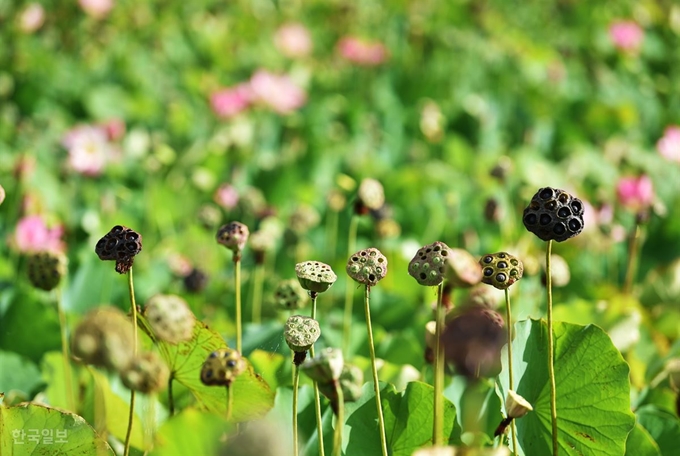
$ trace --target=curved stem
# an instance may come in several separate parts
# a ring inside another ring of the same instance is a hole
[[[553,333],[552,298],[551,258],[552,244],[553,240],[549,240],[547,245],[546,254],[546,278],[547,300],[548,337],[549,376],[550,386],[550,396],[551,416],[552,432],[553,456],[558,456],[558,436],[557,421],[556,398],[556,390],[554,366],[554,346]]]
[[[374,342],[371,323],[370,312],[370,287],[366,285],[364,299],[366,319],[368,335],[368,342],[370,353],[374,387],[376,399],[376,406],[378,418],[382,453],[383,456],[388,456],[384,420],[381,402],[379,381],[378,378]]]
[[[337,411],[336,426],[334,436],[333,456],[342,456],[342,433],[344,425],[344,395],[339,381],[335,379],[334,384],[337,397]]]
[[[436,313],[435,348],[434,401],[433,432],[433,442],[435,446],[442,445],[443,439],[443,393],[444,371],[444,355],[443,346],[440,342],[444,324],[445,317],[443,303],[443,282],[437,286],[437,304]]]
[[[319,456],[325,456],[325,453],[323,437],[323,431],[320,394],[318,388],[318,384],[315,380],[313,383],[314,388],[315,408],[315,412],[317,424],[317,428],[319,447]],[[311,292],[310,295],[312,302],[311,318],[316,320],[316,312],[317,292]],[[309,351],[312,357],[315,357],[314,346],[313,344]]]
[[[67,328],[67,323],[65,314],[63,310],[62,302],[62,293],[58,287],[56,290],[56,303],[59,320],[60,321],[62,357],[66,392],[67,405],[70,411],[76,412],[76,407],[73,392],[73,385],[72,372],[69,358]]]
[[[235,292],[236,318],[235,316],[236,324],[236,350],[240,353],[242,353],[242,337],[241,302],[241,264],[240,255],[235,254],[234,258],[235,272]]]
[[[252,315],[251,319],[253,323],[259,324],[261,321],[262,293],[263,289],[264,273],[264,264],[258,264],[255,268],[253,278],[252,301]]]
[[[343,351],[345,356],[349,356],[350,343],[351,339],[351,328],[353,308],[353,281],[348,277],[346,277],[346,285],[344,311],[343,332]],[[356,248],[356,242],[358,223],[358,216],[352,215],[350,222],[348,234],[348,257],[354,253]]]
[[[294,364],[293,391],[293,455],[298,456],[299,452],[298,445],[298,420],[297,416],[298,408],[298,396],[299,374],[299,370],[298,366]]]
[[[133,356],[137,356],[138,343],[137,324],[137,308],[134,294],[133,273],[133,268],[130,268],[128,272],[128,284],[132,315],[133,327]],[[133,424],[135,397],[135,391],[131,389],[129,414],[128,421],[128,427],[126,433],[124,452],[124,456],[128,456],[130,448],[130,441]]]
[[[507,337],[507,351],[508,365],[509,387],[510,390],[514,390],[513,371],[512,346],[513,334],[514,325],[513,325],[509,294],[507,287],[505,290],[506,318],[506,323],[508,328]],[[511,431],[513,447],[513,454],[517,454],[518,450],[516,428],[514,420],[511,421]]]
[[[626,270],[623,291],[624,294],[630,294],[635,273],[635,269],[639,250],[640,226],[636,221],[635,226],[631,232],[629,238],[629,245]]]
[[[231,419],[233,404],[233,389],[228,385],[226,385],[227,397],[226,417],[227,421]]]

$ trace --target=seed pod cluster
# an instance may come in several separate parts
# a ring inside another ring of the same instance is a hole
[[[95,251],[101,260],[112,260],[116,261],[115,270],[121,274],[127,273],[133,265],[134,258],[142,249],[142,236],[135,231],[127,227],[120,225],[116,225],[103,237],[97,243],[95,247]]]
[[[246,362],[238,351],[228,348],[222,348],[211,353],[203,364],[200,375],[201,382],[208,386],[230,386],[233,381],[242,373],[246,370],[247,366]]]
[[[508,288],[522,277],[523,273],[523,265],[521,261],[515,257],[505,252],[499,252],[497,253],[484,255],[480,260],[480,264],[483,269],[483,275],[482,282],[486,284],[494,286],[495,288],[504,290]]]
[[[169,377],[169,371],[167,366],[163,360],[154,352],[143,352],[131,360],[130,364],[123,369],[120,374],[123,384],[130,389],[144,393],[149,393],[161,390],[167,384]]]
[[[410,262],[408,268],[408,272],[420,285],[427,286],[432,286],[439,285],[446,278],[446,262],[450,254],[450,248],[443,242],[438,241],[422,247]]]
[[[147,319],[154,333],[160,340],[174,344],[181,342],[190,340],[192,338],[195,318],[185,301],[180,297],[176,295],[170,295],[158,294],[151,297],[145,305],[144,314]]]
[[[334,273],[329,265],[318,261],[308,261],[296,264],[295,270],[299,282],[302,288],[310,292],[314,292],[319,293],[324,292],[330,288],[337,279],[337,275]]]
[[[65,255],[59,252],[47,251],[43,251],[31,255],[28,259],[27,263],[28,273],[28,277],[32,285],[40,289],[48,291],[52,290],[58,286],[61,280],[66,274],[66,269],[67,261]]]
[[[581,200],[560,189],[547,187],[539,189],[533,197],[528,207],[523,212],[523,222],[527,230],[531,232],[544,241],[554,240],[558,242],[564,241],[579,234],[584,228],[584,206]]]
[[[384,278],[387,272],[387,259],[377,248],[368,248],[357,252],[349,258],[346,268],[347,273],[352,279],[361,284],[368,286],[375,286],[380,280]]]

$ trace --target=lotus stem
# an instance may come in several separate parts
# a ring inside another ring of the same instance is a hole
[[[233,389],[229,387],[231,386],[226,384],[227,400],[226,415],[226,419],[229,420],[231,419],[233,404]]]
[[[640,225],[637,221],[629,236],[629,244],[626,269],[623,292],[626,295],[630,294],[634,278],[638,254],[639,252],[639,241],[641,232]]]
[[[334,384],[337,397],[337,409],[336,426],[334,436],[333,456],[342,456],[342,436],[344,424],[344,396],[340,382],[335,379]]]
[[[241,254],[234,254],[235,297],[236,315],[235,319],[236,321],[236,350],[240,353],[242,353],[242,332],[241,299]]]
[[[255,268],[253,278],[252,301],[252,322],[257,324],[261,323],[261,318],[262,296],[264,277],[265,268],[264,264],[257,264]]]
[[[298,420],[297,416],[298,410],[298,396],[299,374],[299,368],[295,363],[294,366],[293,389],[293,455],[298,456],[299,452],[298,443]]]
[[[436,328],[435,333],[435,341],[434,392],[433,441],[435,446],[440,446],[443,442],[443,393],[444,371],[444,355],[443,346],[441,343],[441,338],[444,324],[445,316],[443,304],[443,282],[437,286]]]
[[[379,381],[378,377],[375,352],[370,313],[370,287],[367,285],[365,289],[364,301],[368,336],[368,342],[371,359],[371,363],[377,411],[381,444],[382,456],[388,456],[384,420],[381,402]]]
[[[71,365],[70,365],[68,348],[67,325],[66,317],[62,305],[62,295],[58,287],[56,290],[56,303],[59,320],[60,321],[62,357],[64,372],[67,403],[69,410],[76,412],[76,407],[73,392],[73,383]]]
[[[548,339],[548,346],[550,393],[551,416],[552,432],[553,456],[557,456],[559,451],[558,442],[557,414],[556,403],[556,390],[554,366],[554,351],[553,328],[552,301],[551,255],[553,239],[548,241],[546,251],[546,278],[547,300]]]
[[[506,314],[506,320],[508,328],[507,337],[507,345],[509,381],[509,389],[514,391],[513,368],[512,348],[513,332],[514,325],[513,327],[511,308],[508,288],[504,289],[505,294]],[[518,449],[515,420],[512,420],[511,425],[511,431],[513,447],[513,454],[517,454]]]
[[[343,328],[343,353],[349,358],[350,343],[351,341],[351,329],[353,309],[353,281],[348,279],[347,278],[346,285]],[[351,256],[355,252],[358,223],[359,219],[357,215],[352,215],[350,222],[348,233],[348,256]]]
[[[319,447],[319,456],[325,456],[323,437],[323,432],[320,393],[318,388],[318,384],[315,380],[313,383],[314,388],[315,406],[315,411],[317,424],[317,428]],[[312,302],[311,318],[316,320],[316,307],[318,292],[309,292]],[[314,344],[309,350],[312,357],[315,357],[314,348]]]
[[[137,357],[137,346],[138,342],[137,325],[137,307],[134,294],[133,273],[133,268],[131,267],[128,272],[128,284],[131,307],[133,326],[133,355]],[[132,431],[134,415],[135,394],[135,390],[131,389],[128,424],[125,441],[124,452],[124,456],[128,456],[130,449],[130,440]]]

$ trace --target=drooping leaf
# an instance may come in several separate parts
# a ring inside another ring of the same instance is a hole
[[[114,456],[114,452],[109,446],[82,417],[46,406],[29,403],[24,403],[17,406],[7,408],[0,406],[0,454],[9,456],[14,455],[43,455],[47,456],[60,454],[72,456]]]
[[[628,436],[626,444],[626,451],[625,456],[637,456],[641,455],[650,456],[662,456],[661,450],[647,430],[638,423],[636,425]]]
[[[649,434],[656,443],[662,456],[676,456],[680,450],[680,419],[674,414],[651,405],[640,407],[636,412],[639,423]]]
[[[556,389],[557,393],[558,441],[561,451],[566,454],[595,455],[621,455],[624,451],[627,436],[636,421],[630,409],[630,388],[628,378],[629,368],[603,329],[592,325],[584,326],[558,322],[554,327]],[[516,323],[516,336],[513,342],[513,357],[515,390],[533,405],[535,410],[517,421],[517,431],[521,455],[551,454],[552,450],[550,407],[550,391],[548,377],[547,325],[544,321],[529,320]],[[506,397],[508,385],[506,358],[505,352],[502,357],[504,368],[501,376],[502,396]]]

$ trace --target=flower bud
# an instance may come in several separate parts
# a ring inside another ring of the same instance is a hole
[[[512,390],[508,390],[505,406],[508,418],[517,419],[522,417],[528,413],[529,411],[533,411],[533,408],[529,402],[521,396]]]

